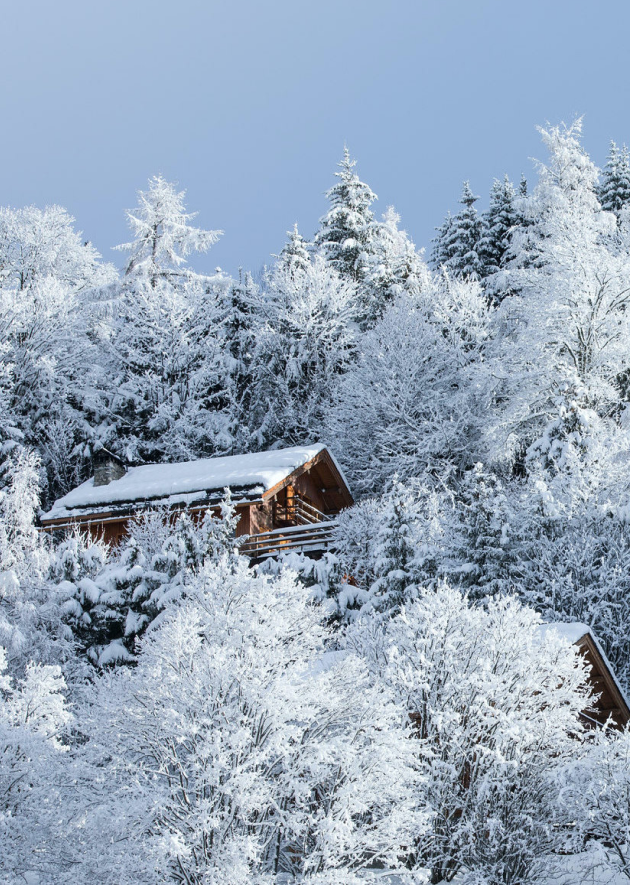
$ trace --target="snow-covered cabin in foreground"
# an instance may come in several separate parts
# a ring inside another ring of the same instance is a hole
[[[57,500],[49,512],[43,515],[40,523],[46,531],[56,531],[76,526],[89,532],[91,536],[116,545],[126,533],[130,519],[150,508],[163,507],[174,514],[184,510],[199,519],[207,510],[216,510],[228,487],[240,518],[236,536],[249,536],[241,549],[252,558],[261,558],[282,550],[299,550],[312,553],[319,553],[328,546],[337,513],[354,502],[339,465],[324,445],[309,445],[243,455],[219,457],[188,462],[127,467],[115,456],[103,449],[94,458],[94,477]]]
[[[592,706],[581,714],[586,725],[595,727],[609,722],[613,727],[621,729],[627,725],[630,720],[630,707],[624,693],[604,652],[590,627],[582,623],[568,623],[554,622],[540,627],[541,632],[552,631],[576,645],[590,667],[589,681],[593,691]]]

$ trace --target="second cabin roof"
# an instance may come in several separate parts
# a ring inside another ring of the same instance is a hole
[[[128,468],[125,475],[102,486],[95,486],[92,478],[56,501],[51,510],[42,517],[47,521],[71,516],[79,511],[98,510],[106,506],[160,499],[166,503],[188,503],[201,492],[220,491],[227,487],[234,490],[247,491],[246,498],[263,496],[297,470],[324,452],[330,457],[344,483],[343,473],[323,443],[242,455],[228,456],[179,463],[147,465]]]

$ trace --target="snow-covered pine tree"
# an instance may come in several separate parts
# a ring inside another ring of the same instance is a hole
[[[290,272],[296,271],[301,272],[305,271],[310,262],[309,245],[299,232],[297,222],[296,222],[292,230],[287,232],[288,239],[278,257],[278,262]]]
[[[315,237],[314,243],[323,253],[326,259],[341,275],[358,282],[363,278],[367,258],[372,249],[372,241],[374,216],[370,207],[377,198],[368,185],[362,182],[354,170],[357,161],[351,159],[349,151],[345,146],[343,159],[339,164],[341,171],[334,174],[340,179],[326,194],[331,206],[329,210],[320,220],[320,225]]]
[[[393,232],[376,221],[370,207],[377,198],[368,185],[362,182],[354,170],[356,164],[345,147],[343,160],[339,164],[341,171],[336,174],[340,181],[326,193],[332,207],[320,220],[320,225],[314,239],[314,245],[324,256],[327,262],[344,278],[357,285],[356,318],[362,330],[371,327],[382,312],[387,296],[378,286],[378,266]],[[400,237],[400,232],[396,231],[395,237]]]
[[[602,172],[602,179],[597,192],[603,209],[614,213],[619,220],[622,210],[630,204],[630,154],[625,144],[619,148],[615,142],[611,141],[607,162]]]
[[[515,561],[518,557],[517,539],[522,526],[518,509],[519,485],[515,479],[507,489],[499,477],[479,462],[457,479],[455,503],[450,513],[445,513],[442,523],[445,539],[441,568],[451,581],[468,593],[472,600],[513,592],[514,581],[520,577]]]
[[[371,328],[382,316],[389,304],[402,292],[417,293],[428,280],[428,269],[416,247],[406,232],[399,227],[400,217],[392,205],[383,214],[382,221],[374,223],[374,251],[369,260],[365,277],[358,290],[358,296],[364,307],[360,307],[361,314],[369,315],[369,321],[363,323],[363,328]]]
[[[392,614],[417,595],[419,579],[423,577],[429,579],[434,551],[429,532],[431,495],[428,489],[412,482],[402,483],[394,476],[391,489],[380,500],[377,515],[377,531],[371,542],[370,557],[373,575],[373,580],[366,589],[366,601],[362,607],[363,612],[375,610]]]
[[[504,266],[504,259],[509,246],[511,234],[519,220],[519,215],[515,205],[515,191],[514,186],[506,174],[502,181],[495,179],[491,190],[489,208],[483,216],[483,231],[479,244],[479,252],[483,265],[483,278],[495,273]]]
[[[454,218],[449,210],[443,222],[439,227],[435,228],[436,234],[432,241],[431,264],[434,269],[438,269],[444,267],[448,267],[450,262],[454,255],[453,231],[455,222]]]
[[[483,229],[483,221],[478,214],[474,204],[479,198],[472,193],[469,182],[465,181],[459,202],[464,207],[454,216],[447,216],[434,241],[433,260],[435,267],[444,267],[454,276],[476,280],[481,279],[483,274],[483,263],[480,253],[480,245]]]
[[[224,378],[225,386],[222,394],[223,408],[230,420],[229,433],[233,440],[231,450],[238,454],[258,446],[258,440],[251,436],[252,389],[253,385],[252,368],[258,329],[262,322],[261,293],[251,274],[239,268],[239,276],[225,289],[220,290],[218,307],[221,332],[221,352],[226,367],[220,376]]]
[[[74,545],[59,557],[52,574],[64,578],[58,587],[65,598],[66,617],[74,632],[80,651],[92,663],[101,667],[134,661],[138,640],[150,626],[153,630],[171,607],[185,597],[190,582],[207,560],[223,558],[235,567],[236,548],[235,531],[238,520],[228,492],[218,518],[208,512],[202,522],[197,525],[185,512],[173,521],[168,513],[158,510],[146,513],[131,523],[129,536],[117,552],[99,562],[93,551],[80,544],[76,555]]]

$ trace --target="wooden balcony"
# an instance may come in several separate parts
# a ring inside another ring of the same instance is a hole
[[[318,554],[325,552],[331,544],[336,526],[336,520],[321,515],[325,518],[317,522],[310,522],[276,529],[247,537],[240,547],[240,552],[254,560],[264,559],[275,556],[281,553],[295,552],[299,553]]]
[[[283,528],[296,526],[322,523],[330,520],[331,516],[322,512],[298,494],[294,494],[283,502],[275,502],[273,509],[273,522],[274,526]]]

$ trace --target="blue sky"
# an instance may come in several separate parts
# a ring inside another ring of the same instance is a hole
[[[626,2],[471,0],[389,0],[320,0],[310,3],[286,0],[211,2],[147,0],[56,0],[5,1],[2,5],[3,46],[0,56],[0,205],[62,204],[72,212],[80,229],[110,261],[123,260],[109,247],[128,239],[123,209],[135,206],[135,191],[155,172],[179,182],[202,227],[225,229],[225,236],[197,266],[236,272],[239,265],[255,271],[284,245],[285,233],[296,220],[304,236],[311,236],[327,204],[323,193],[331,184],[345,142],[358,160],[358,172],[379,195],[378,212],[394,203],[415,243],[425,247],[448,209],[456,209],[462,180],[468,177],[484,208],[493,177],[533,175],[531,156],[545,158],[535,126],[584,116],[585,144],[596,162],[604,164],[610,138],[630,143],[628,37],[630,5]]]

